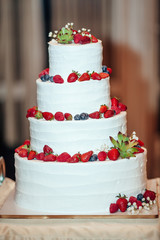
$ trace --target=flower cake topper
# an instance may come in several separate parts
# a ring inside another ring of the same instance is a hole
[[[73,29],[73,23],[68,23],[58,31],[54,31],[54,33],[50,32],[49,35],[49,37],[51,37],[57,41],[58,43],[65,44],[75,43],[76,44],[81,44],[94,43],[98,42],[98,39],[90,33],[90,29],[81,28],[83,29],[79,30],[78,31]]]

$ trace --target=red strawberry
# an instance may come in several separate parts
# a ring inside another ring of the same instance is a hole
[[[37,153],[36,158],[38,160],[43,160],[45,156],[46,155],[42,152],[38,154]]]
[[[120,113],[121,111],[118,107],[114,106],[111,106],[111,108],[114,112],[116,115]]]
[[[19,156],[22,157],[27,157],[28,155],[28,151],[29,150],[25,149],[22,148],[18,153]]]
[[[58,121],[64,121],[64,114],[61,112],[56,112],[55,115],[55,119]]]
[[[117,160],[120,154],[118,150],[114,148],[110,150],[109,149],[108,156],[109,159],[114,161]]]
[[[107,71],[109,72],[110,75],[112,73],[112,69],[107,67]]]
[[[71,156],[66,152],[64,152],[58,156],[57,159],[58,162],[67,162],[67,161]]]
[[[105,72],[102,72],[98,75],[100,75],[102,79],[104,79],[110,76],[109,75],[109,74]]]
[[[137,206],[138,210],[141,205],[142,207],[142,202],[139,200],[136,201]]]
[[[68,159],[67,160],[68,163],[76,163],[80,161],[81,159],[81,154],[79,153],[74,154],[72,157],[71,157]]]
[[[107,153],[104,151],[102,151],[98,153],[98,157],[99,161],[105,161],[107,157]]]
[[[81,44],[86,44],[91,42],[91,41],[90,37],[86,36],[82,36],[79,42]]]
[[[94,36],[92,34],[91,39],[92,43],[94,43],[98,42],[98,39]]]
[[[44,70],[40,72],[38,76],[39,76],[40,79],[41,77],[42,76],[48,74],[49,76],[49,68],[48,68],[44,69]]]
[[[114,111],[112,110],[107,110],[104,114],[105,119],[106,118],[109,118],[113,116],[114,115]]]
[[[69,113],[65,113],[64,116],[66,120],[72,120],[72,115]]]
[[[144,151],[145,150],[139,147],[133,147],[137,149],[136,153],[135,151],[134,154],[143,153]]]
[[[77,43],[75,44],[80,43],[82,36],[82,35],[77,33],[77,34],[74,35],[74,43]]]
[[[49,145],[44,145],[43,150],[44,154],[47,155],[45,154],[49,154],[53,153],[53,149],[48,146]]]
[[[17,153],[21,150],[24,145],[24,144],[20,146],[15,149],[15,153]]]
[[[44,156],[43,162],[44,161],[56,161],[57,157],[57,156],[53,154],[51,154]]]
[[[115,97],[111,99],[111,106],[113,106],[118,107],[119,103],[119,100]]]
[[[101,80],[102,79],[100,75],[96,72],[93,72],[91,75],[91,79],[96,80]]]
[[[118,106],[121,111],[126,111],[127,110],[127,106],[125,105],[120,102],[119,101],[119,106]]]
[[[137,140],[140,146],[144,146],[144,143],[139,139]]]
[[[119,209],[117,204],[116,203],[112,203],[111,202],[110,207],[109,209],[110,213],[114,213],[118,211],[118,209]]]
[[[105,113],[108,109],[108,107],[104,104],[100,106],[99,112],[101,113]]]
[[[88,162],[93,153],[93,151],[89,151],[87,152],[82,154],[81,157],[81,161],[84,162]]]
[[[137,202],[137,198],[133,196],[132,195],[129,199],[129,201],[131,204],[132,206],[134,202]]]
[[[54,119],[54,115],[52,113],[48,112],[44,112],[42,113],[43,117],[44,118],[46,119],[44,120],[53,120]]]
[[[90,114],[89,113],[89,117],[95,119],[99,119],[101,116],[100,112],[96,111],[97,112],[94,112]]]
[[[123,198],[120,194],[118,197],[117,195],[118,199],[116,202],[116,203],[118,206],[121,212],[125,212],[126,211],[128,202],[125,195],[124,196]]]
[[[36,152],[32,150],[29,152],[28,159],[28,160],[32,160],[33,159],[36,157]]]
[[[38,110],[37,112],[36,110],[35,118],[38,119],[42,119],[43,117],[42,112]]]
[[[78,78],[78,74],[75,72],[74,72],[70,74],[69,75],[67,79],[67,82],[71,83],[76,81]]]
[[[152,200],[152,201],[155,200],[156,196],[156,193],[155,192],[150,190],[146,190],[144,194],[143,195],[146,200],[147,200],[147,197],[151,198],[149,199]]]
[[[59,75],[55,75],[53,78],[53,80],[55,83],[59,83],[60,84],[64,83],[64,82],[63,78]]]
[[[86,72],[87,73],[83,73],[78,80],[78,81],[82,82],[80,81],[86,81],[90,80],[90,75]]]
[[[31,117],[35,117],[36,113],[38,109],[35,105],[34,107],[27,110],[26,118]]]
[[[25,140],[23,144],[24,145],[30,146],[30,140]]]

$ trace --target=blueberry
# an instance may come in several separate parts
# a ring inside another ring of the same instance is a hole
[[[74,120],[80,120],[80,116],[81,115],[77,114],[74,116]]]
[[[42,75],[41,78],[42,81],[44,82],[48,81],[50,76],[47,74],[46,75]]]
[[[104,65],[102,67],[102,72],[107,72],[107,67],[108,66]]]
[[[53,76],[50,76],[49,78],[50,82],[55,82],[53,80]]]
[[[142,195],[141,193],[137,195],[137,200],[143,201],[141,200],[144,198],[143,193]]]
[[[97,161],[98,157],[97,154],[93,154],[90,158],[89,161]]]
[[[87,120],[89,117],[90,116],[86,113],[81,113],[80,115],[80,119],[83,120]]]
[[[47,73],[45,76],[46,81],[49,81],[50,79],[50,77]]]

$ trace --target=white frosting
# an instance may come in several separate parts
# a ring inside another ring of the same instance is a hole
[[[54,114],[59,111],[64,113],[68,112],[74,115],[82,113],[82,112],[91,113],[99,110],[101,104],[106,104],[109,108],[111,104],[110,101],[110,88],[109,77],[100,81],[96,80],[93,80],[81,82],[77,81],[72,83],[68,83],[58,84],[50,82],[43,82],[39,79],[36,81],[37,85],[37,101],[38,109],[42,111],[46,111],[51,112]]]
[[[94,71],[99,73],[102,72],[102,43],[100,40],[96,43],[84,44],[62,44],[58,43],[54,40],[53,40],[49,42],[49,66],[50,72],[48,73],[52,76],[57,75],[61,75],[62,79],[63,77],[66,82],[68,76],[73,70],[78,72],[82,74],[83,73],[87,71],[91,72],[92,73]]]
[[[97,149],[101,149],[104,145],[109,146],[113,146],[108,136],[111,136],[117,139],[117,135],[119,131],[125,134],[127,130],[126,123],[126,112],[121,112],[121,113],[110,118],[92,119],[85,120],[81,120],[63,121],[64,122],[54,120],[50,121],[47,121],[43,119],[38,120],[34,118],[29,118],[30,126],[31,149],[35,150],[38,152],[42,152],[43,148],[46,144],[52,148],[55,153],[59,154],[63,152],[67,152],[70,154],[74,154],[78,152],[84,153],[90,150],[97,151]]]
[[[115,197],[120,193],[125,194],[129,197],[131,195],[135,196],[146,188],[146,149],[143,153],[137,154],[136,156],[129,159],[122,159],[115,161],[109,161],[99,162],[101,161],[82,163],[72,163],[44,162],[36,160],[27,160],[26,158],[22,158],[15,154],[16,182],[16,192],[15,199],[17,204],[22,207],[41,212],[53,214],[98,214],[106,214],[109,210],[109,205],[117,200]]]

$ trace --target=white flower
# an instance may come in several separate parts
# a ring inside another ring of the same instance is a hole
[[[49,32],[48,36],[51,37],[52,37],[52,32]]]

